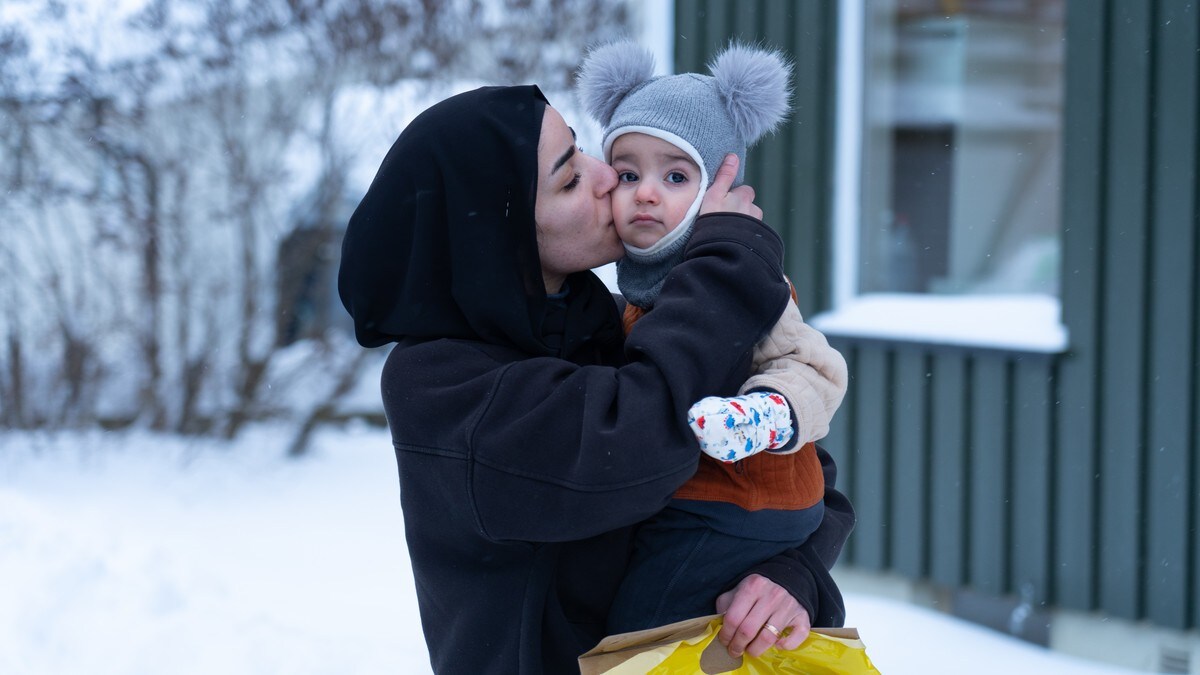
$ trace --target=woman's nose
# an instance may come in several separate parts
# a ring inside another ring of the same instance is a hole
[[[600,160],[593,158],[596,168],[596,172],[597,176],[594,182],[596,196],[600,197],[608,194],[617,186],[618,178],[616,171],[608,164]]]

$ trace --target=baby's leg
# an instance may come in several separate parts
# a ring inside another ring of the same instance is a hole
[[[795,547],[800,542],[766,542],[728,535],[709,528],[702,518],[687,512],[669,508],[640,527],[630,567],[617,595],[609,617],[609,633],[613,634],[645,629],[699,616],[714,614],[716,596],[749,568],[785,550]]]

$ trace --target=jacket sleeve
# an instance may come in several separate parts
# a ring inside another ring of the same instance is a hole
[[[782,273],[782,241],[756,218],[720,213],[698,219],[683,261],[669,274],[655,308],[638,322],[625,341],[626,364],[620,367],[578,366],[558,359],[532,358],[509,364],[499,376],[471,430],[468,487],[477,524],[486,537],[498,540],[541,541],[576,540],[635,523],[657,512],[696,469],[700,451],[686,423],[686,408],[699,398],[735,386],[749,370],[752,348],[781,314],[789,291]]]
[[[855,516],[851,503],[836,487],[836,465],[826,450],[817,446],[825,481],[824,518],[817,530],[799,547],[785,552],[748,570],[737,581],[751,574],[760,574],[783,587],[808,611],[812,627],[842,627],[845,622],[845,605],[840,592],[830,572],[854,526]]]
[[[830,421],[844,398],[848,383],[847,365],[841,354],[829,344],[824,335],[804,322],[794,301],[789,300],[786,310],[766,337],[755,346],[752,365],[754,374],[740,389],[739,394],[768,388],[785,396],[791,409],[796,432],[791,447],[793,452],[806,443],[824,438],[828,434]]]

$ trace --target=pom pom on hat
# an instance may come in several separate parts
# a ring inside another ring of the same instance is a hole
[[[652,78],[655,65],[653,56],[650,51],[632,41],[626,40],[600,46],[589,52],[581,68],[578,78],[578,94],[580,101],[589,114],[605,127],[609,125],[618,106],[631,91]]]
[[[791,91],[788,87],[790,66],[779,52],[762,50],[731,43],[727,50],[716,57],[709,67],[738,134],[750,147],[764,135],[775,131],[788,114]]]

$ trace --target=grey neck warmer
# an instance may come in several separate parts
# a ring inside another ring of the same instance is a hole
[[[683,260],[685,247],[690,239],[693,223],[686,223],[687,230],[683,235],[661,250],[647,254],[635,254],[627,250],[626,256],[617,262],[617,281],[620,292],[628,302],[644,309],[652,308],[670,271]]]

